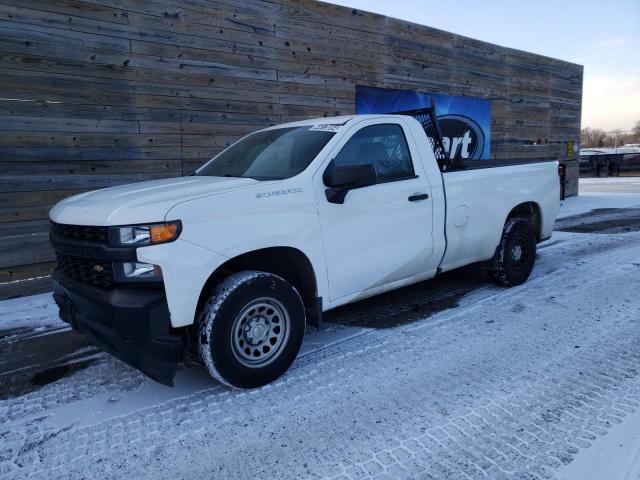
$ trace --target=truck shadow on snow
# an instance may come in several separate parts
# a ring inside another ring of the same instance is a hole
[[[327,323],[358,327],[381,329],[391,328],[417,321],[444,310],[457,307],[460,298],[488,284],[486,274],[475,269],[468,267],[446,273],[439,277],[363,300],[327,312],[323,320]]]

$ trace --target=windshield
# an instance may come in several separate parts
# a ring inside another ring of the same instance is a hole
[[[225,150],[195,172],[199,176],[245,177],[260,180],[286,179],[303,172],[335,133],[332,131],[310,130],[311,125],[301,127],[281,128],[254,133],[242,139]]]

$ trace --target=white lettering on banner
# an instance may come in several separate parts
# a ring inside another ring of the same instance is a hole
[[[444,150],[449,154],[449,159],[454,159],[458,150],[458,147],[461,147],[461,158],[466,159],[470,157],[469,147],[472,141],[470,131],[467,130],[462,137],[451,137],[453,138],[445,137],[442,138]]]

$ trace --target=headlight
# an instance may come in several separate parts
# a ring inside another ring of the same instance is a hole
[[[112,245],[124,247],[138,247],[170,242],[178,238],[181,231],[181,221],[171,221],[173,222],[117,227],[110,227],[110,240]]]
[[[151,264],[139,262],[118,262],[114,264],[114,269],[116,281],[124,282],[139,281],[162,281],[162,271],[159,266]]]

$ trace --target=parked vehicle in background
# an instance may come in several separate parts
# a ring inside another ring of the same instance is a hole
[[[629,154],[640,154],[640,144],[626,144],[616,150],[620,153]]]
[[[54,277],[54,295],[62,318],[102,347],[162,383],[171,384],[179,362],[187,354],[199,359],[217,381],[240,387],[256,387],[275,380],[288,369],[300,349],[307,324],[318,324],[324,311],[429,278],[464,265],[483,262],[496,282],[507,287],[525,283],[536,260],[536,244],[551,236],[559,205],[558,162],[538,162],[488,168],[457,169],[434,156],[443,151],[441,142],[426,135],[422,124],[406,115],[365,115],[307,120],[268,128],[242,138],[188,177],[150,181],[81,194],[62,201],[51,210],[51,241],[59,258]]]
[[[636,172],[640,173],[640,144],[628,144],[621,147],[615,148],[591,148],[581,149],[579,155],[579,165],[580,173],[585,174],[591,174],[599,178],[603,173],[607,176],[619,176],[621,172]]]

